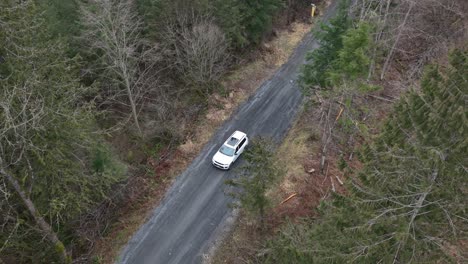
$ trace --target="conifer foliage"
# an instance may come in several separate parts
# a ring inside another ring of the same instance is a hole
[[[0,185],[0,254],[4,256],[14,256],[17,261],[27,263],[53,262],[60,255],[62,263],[67,261],[66,247],[70,241],[76,238],[72,224],[80,215],[102,201],[109,192],[111,186],[122,178],[123,168],[118,166],[111,166],[113,159],[107,160],[104,170],[98,173],[91,167],[94,147],[100,141],[94,130],[96,126],[91,112],[92,106],[84,103],[83,97],[87,91],[78,83],[78,60],[66,57],[67,47],[52,37],[44,21],[41,11],[33,1],[24,1],[20,4],[1,3],[0,8]]]
[[[344,196],[336,195],[332,201],[323,204],[320,208],[321,217],[317,221],[299,226],[293,226],[283,232],[279,239],[269,245],[275,250],[266,258],[266,263],[320,263],[324,262],[339,263],[416,263],[464,262],[463,242],[467,235],[468,225],[466,206],[468,202],[468,173],[466,169],[468,144],[468,127],[466,105],[468,90],[468,53],[464,51],[455,51],[450,55],[450,67],[431,66],[427,69],[421,83],[421,91],[413,90],[399,102],[381,134],[373,145],[367,147],[361,155],[365,166],[357,178],[348,183],[350,194]]]
[[[214,4],[215,14],[222,28],[223,28],[235,47],[242,47],[254,44],[259,44],[266,32],[271,29],[273,17],[276,13],[283,5],[284,0],[240,0],[230,1],[216,0]]]
[[[349,18],[348,11],[349,1],[345,0],[340,1],[337,13],[327,24],[320,24],[320,30],[314,33],[320,44],[320,47],[309,53],[306,58],[307,62],[302,70],[301,81],[306,90],[315,85],[326,87],[330,85],[327,79],[327,73],[332,67],[335,61],[339,56],[339,52],[343,46],[343,36],[352,23],[351,19]]]
[[[246,210],[247,213],[258,216],[262,225],[264,224],[264,218],[266,210],[270,203],[269,199],[266,195],[267,190],[274,184],[281,174],[281,170],[275,165],[273,155],[273,145],[271,141],[264,138],[257,138],[252,141],[251,145],[245,152],[244,157],[247,163],[241,168],[242,175],[237,179],[231,180],[227,180],[226,184],[233,187],[240,188],[238,192],[231,193],[231,195],[239,201],[241,207]]]
[[[154,35],[155,32],[160,32],[165,21],[170,20],[184,13],[190,13],[210,17],[216,19],[216,25],[222,28],[223,32],[227,37],[231,45],[235,48],[239,50],[248,46],[260,44],[264,35],[268,33],[271,29],[274,18],[278,11],[285,6],[284,0],[232,0],[228,1],[222,0],[175,0],[170,2],[157,0],[138,0],[138,5],[144,15],[149,35]],[[161,41],[165,41],[162,37]]]

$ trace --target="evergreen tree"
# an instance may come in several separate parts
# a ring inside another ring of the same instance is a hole
[[[178,17],[198,15],[204,16],[215,17],[217,25],[222,28],[223,32],[228,38],[233,48],[240,49],[244,48],[250,45],[256,45],[260,43],[264,35],[271,29],[274,16],[280,8],[284,7],[284,0],[234,0],[230,1],[218,0],[198,0],[194,1],[184,0],[176,0],[171,2],[159,0],[138,0],[139,13],[143,15],[146,28],[145,33],[156,38],[164,43],[164,35],[162,34],[168,21],[172,21]]]
[[[67,52],[70,57],[76,56],[80,48],[79,43],[76,39],[79,35],[79,6],[75,0],[38,0],[39,8],[44,11],[44,22],[47,26],[50,33],[53,38],[58,38],[67,43]]]
[[[307,62],[304,66],[301,73],[301,81],[304,91],[307,92],[312,86],[317,85],[322,87],[326,87],[330,85],[327,79],[327,72],[332,68],[334,61],[339,57],[339,52],[343,46],[343,36],[349,27],[352,21],[349,17],[348,12],[349,0],[342,0],[339,4],[338,10],[335,16],[327,24],[321,23],[319,31],[313,32],[320,45],[321,46],[309,53],[306,58]]]
[[[442,72],[438,66],[429,66],[421,82],[421,91],[411,91],[397,106],[376,142],[363,151],[362,158],[365,165],[358,178],[348,184],[350,193],[344,196],[336,195],[332,201],[324,203],[320,208],[321,217],[309,224],[291,227],[282,233],[278,240],[271,242],[272,252],[265,261],[269,263],[280,263],[287,260],[291,263],[410,263],[463,262],[463,241],[468,235],[467,206],[468,202],[467,189],[468,175],[465,165],[468,161],[466,156],[468,145],[468,118],[466,110],[466,103],[468,91],[468,53],[464,51],[455,51],[450,55],[450,67]]]
[[[79,84],[78,79],[79,62],[75,59],[70,59],[66,56],[67,46],[51,36],[40,9],[33,1],[24,1],[18,4],[13,2],[0,5],[0,167],[0,209],[2,216],[2,232],[0,233],[1,255],[9,256],[20,262],[51,263],[55,260],[56,252],[65,252],[62,243],[42,243],[44,235],[52,237],[51,242],[58,238],[68,246],[75,237],[72,223],[79,216],[102,201],[109,192],[112,185],[122,179],[123,168],[115,163],[114,159],[108,160],[105,169],[98,172],[92,169],[93,147],[99,143],[91,105],[86,104],[82,97],[86,95],[86,89]]]
[[[227,180],[226,184],[241,189],[238,191],[230,194],[238,200],[241,208],[254,215],[258,215],[260,219],[263,228],[265,212],[269,204],[269,200],[266,194],[267,190],[274,184],[279,177],[281,172],[279,168],[275,165],[273,157],[272,142],[263,138],[257,138],[252,141],[253,145],[249,147],[244,154],[244,157],[247,163],[241,169],[242,175],[240,178],[233,180]]]
[[[283,0],[258,0],[254,1],[250,0],[251,1],[245,1],[245,10],[240,10],[244,15],[243,23],[245,27],[247,39],[253,44],[257,44],[261,41],[263,36],[267,31],[271,29],[273,17],[276,12],[283,5]]]
[[[266,32],[271,29],[273,17],[276,13],[283,5],[284,0],[237,0],[231,1],[215,0],[214,5],[214,14],[217,18],[218,22],[223,29],[225,33],[231,41],[234,47],[241,48],[253,44],[259,44]]]
[[[225,1],[221,0],[215,0],[212,7],[213,13],[217,19],[217,22],[221,27],[228,38],[231,44],[235,47],[240,47],[248,45],[249,41],[245,33],[245,28],[243,24],[245,14],[242,13],[242,0]]]
[[[349,28],[342,36],[342,46],[339,50],[336,58],[332,63],[331,67],[324,74],[330,84],[337,86],[341,85],[344,83],[349,83],[361,78],[366,75],[370,63],[370,59],[368,54],[371,47],[371,35],[372,29],[370,25],[364,22],[360,22],[355,28]]]

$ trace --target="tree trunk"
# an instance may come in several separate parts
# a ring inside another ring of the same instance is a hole
[[[379,28],[378,33],[376,36],[374,41],[375,45],[372,53],[372,57],[368,73],[367,80],[368,81],[369,81],[373,74],[375,69],[375,61],[376,53],[378,48],[378,44],[382,37],[384,30],[386,26],[388,14],[390,6],[391,0],[387,0],[385,9],[384,14],[383,20],[382,22],[379,16],[379,20],[378,24]],[[382,14],[382,4],[380,4],[380,8],[379,13],[380,17]]]
[[[67,254],[64,244],[60,241],[56,234],[52,229],[50,225],[46,222],[36,209],[32,201],[28,198],[20,185],[16,179],[2,169],[0,169],[0,175],[3,175],[7,180],[14,188],[20,197],[27,209],[34,218],[35,222],[40,228],[49,240],[54,246],[56,251],[60,256],[62,263],[71,263],[71,258]]]
[[[134,101],[133,95],[130,86],[129,88],[129,84],[127,81],[127,92],[131,106],[132,111],[132,115],[137,128],[140,135],[142,134],[142,132],[139,123],[138,118],[138,114],[136,110],[136,105]]]
[[[136,104],[134,100],[134,98],[131,87],[131,84],[129,80],[130,77],[128,76],[126,66],[124,65],[120,68],[122,69],[123,77],[125,80],[125,84],[127,92],[128,97],[130,102],[132,113],[133,118],[136,126],[141,137],[142,133],[139,123],[138,118],[138,114],[136,110]]]
[[[401,25],[399,26],[401,27],[399,32],[394,43],[393,44],[389,54],[387,57],[382,69],[380,80],[383,80],[384,76],[389,64],[391,58],[401,35],[403,31],[408,17],[415,3],[411,2],[410,6],[407,12]]]

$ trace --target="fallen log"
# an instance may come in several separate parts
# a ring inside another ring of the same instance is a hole
[[[280,204],[284,204],[285,203],[297,195],[297,193],[294,193],[292,194],[280,203]]]

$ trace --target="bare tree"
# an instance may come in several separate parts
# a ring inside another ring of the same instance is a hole
[[[463,42],[468,34],[468,20],[466,15],[468,8],[465,0],[422,0],[418,1],[408,0],[358,0],[354,6],[361,20],[370,21],[376,26],[376,33],[374,37],[375,46],[373,52],[374,60],[379,50],[384,52],[385,56],[380,74],[380,79],[384,78],[395,60],[408,62],[409,78],[421,75],[424,64],[439,57],[450,49],[450,43]],[[376,64],[373,60],[369,70],[368,79],[372,74]]]
[[[173,20],[167,21],[164,33],[164,38],[172,53],[172,57],[174,61],[173,65],[175,69],[189,85],[205,86],[207,90],[209,85],[216,82],[226,70],[229,63],[228,43],[221,29],[216,25],[211,17],[206,15],[199,15],[189,11],[187,12],[178,12]]]
[[[399,30],[397,34],[396,38],[385,60],[380,77],[381,81],[384,77],[385,73],[387,70],[390,60],[392,57],[401,36],[404,31],[406,23],[411,12],[414,6],[414,2],[411,2],[403,19],[403,20],[399,26]]]
[[[101,85],[108,88],[105,100],[109,102],[117,102],[126,106],[130,107],[133,120],[137,129],[140,134],[142,133],[138,116],[140,111],[139,106],[144,96],[145,92],[143,88],[147,80],[155,81],[154,75],[149,78],[149,74],[159,59],[157,52],[157,47],[150,45],[142,39],[141,34],[142,24],[136,13],[133,0],[120,0],[116,1],[108,0],[93,0],[88,4],[82,6],[82,22],[86,27],[84,35],[85,41],[92,47],[92,52],[100,58],[100,65],[96,67],[97,71],[104,70],[104,77],[108,83]]]
[[[53,244],[63,263],[67,263],[71,260],[67,253],[64,245],[60,240],[50,225],[44,219],[34,203],[29,197],[32,186],[31,184],[27,191],[12,174],[7,172],[7,169],[17,166],[22,167],[18,164],[28,164],[27,174],[34,175],[29,157],[29,153],[42,151],[34,142],[34,138],[37,136],[36,131],[44,129],[44,122],[47,122],[46,118],[47,114],[44,98],[34,93],[34,87],[37,83],[36,76],[32,75],[22,86],[15,86],[4,89],[0,97],[0,120],[2,121],[0,127],[0,176],[4,181],[5,185],[0,188],[3,197],[7,198],[13,194],[8,191],[12,188],[17,196],[18,196],[40,230],[49,241]],[[11,210],[3,220],[5,225],[11,222],[18,223],[14,210]],[[19,108],[14,106],[16,103],[22,106]],[[21,175],[24,180],[29,177]],[[33,182],[33,179],[27,182]]]

